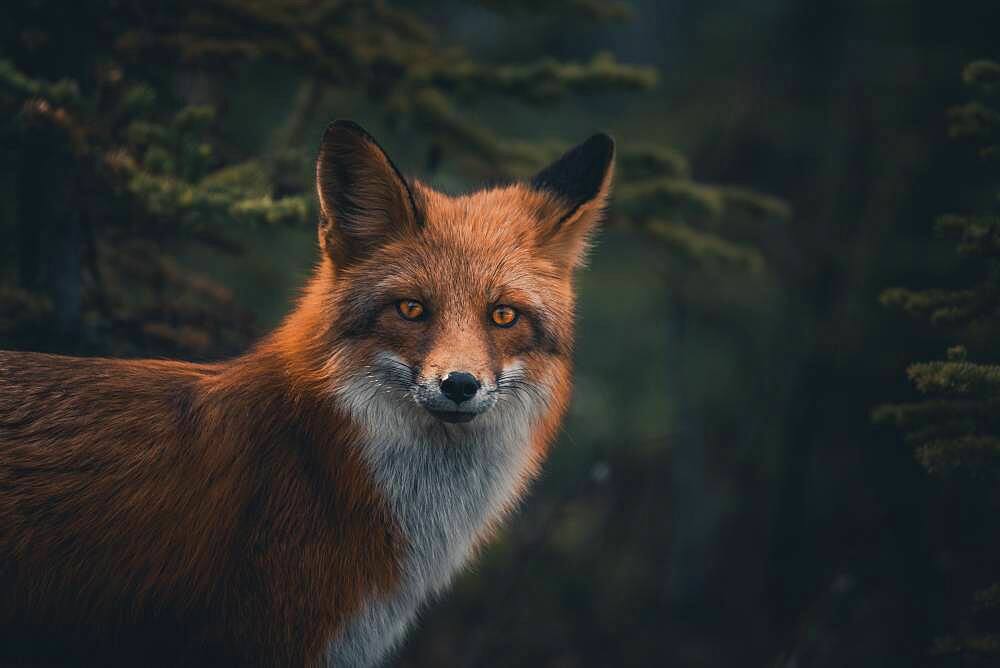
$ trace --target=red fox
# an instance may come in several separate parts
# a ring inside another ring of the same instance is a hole
[[[324,133],[317,163],[320,261],[297,306],[282,324],[243,356],[217,365],[147,360],[84,359],[0,351],[0,663],[60,665],[370,666],[392,653],[423,603],[443,590],[512,509],[537,471],[566,410],[570,392],[574,313],[573,277],[607,201],[613,174],[614,143],[606,134],[594,135],[528,181],[453,197],[403,177],[377,142],[357,124],[337,120]]]

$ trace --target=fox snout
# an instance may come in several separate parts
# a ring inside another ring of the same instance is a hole
[[[474,397],[479,390],[481,386],[480,382],[472,374],[462,371],[449,373],[442,381],[440,385],[442,393],[449,399],[453,401],[458,405]]]
[[[467,371],[450,371],[439,379],[424,381],[421,385],[421,390],[417,396],[418,402],[436,418],[444,422],[455,423],[468,422],[492,407],[495,402],[493,395],[496,390],[484,386],[480,379]]]

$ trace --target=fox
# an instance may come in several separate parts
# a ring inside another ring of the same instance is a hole
[[[321,138],[315,172],[319,260],[296,305],[277,328],[239,357],[216,363],[69,357],[27,352],[0,351],[0,662],[6,665],[295,666],[376,666],[392,657],[422,609],[440,594],[498,531],[536,477],[570,404],[576,301],[574,283],[605,210],[613,181],[615,144],[607,134],[595,134],[528,179],[451,196],[403,175],[372,136],[352,121],[331,122]]]

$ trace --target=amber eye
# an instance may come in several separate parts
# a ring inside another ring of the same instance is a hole
[[[518,312],[512,307],[504,305],[499,305],[493,309],[491,316],[494,324],[501,327],[509,327],[513,325],[518,318]]]
[[[397,302],[397,310],[404,319],[413,321],[421,319],[425,312],[423,304],[417,301],[405,299]]]

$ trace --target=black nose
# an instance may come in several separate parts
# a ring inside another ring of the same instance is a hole
[[[443,394],[457,404],[469,399],[475,395],[480,387],[479,383],[473,375],[465,372],[451,372],[442,380],[440,386]]]

